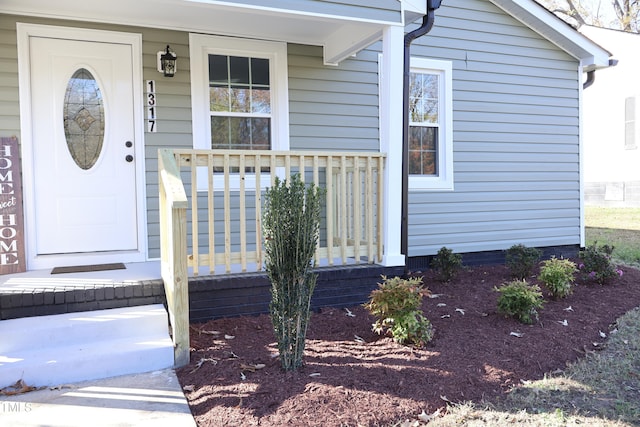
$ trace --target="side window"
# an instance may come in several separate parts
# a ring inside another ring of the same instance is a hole
[[[413,190],[453,190],[453,151],[452,128],[452,68],[450,62],[423,58],[412,58],[409,93],[409,188]]]

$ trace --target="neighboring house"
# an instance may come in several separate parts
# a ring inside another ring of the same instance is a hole
[[[579,31],[613,53],[618,62],[616,66],[598,73],[594,85],[585,90],[583,98],[584,114],[584,140],[583,144],[584,161],[585,203],[594,205],[626,207],[640,207],[640,140],[640,127],[636,124],[640,116],[640,92],[638,81],[640,34],[589,26],[582,26]]]
[[[0,6],[0,137],[17,136],[21,145],[27,269],[94,263],[143,261],[160,257],[158,148],[266,148],[274,150],[370,151],[386,153],[383,266],[400,266],[406,262],[400,246],[402,138],[403,37],[426,12],[425,2],[416,0],[246,0],[84,1],[3,0]],[[446,0],[436,12],[434,29],[411,46],[412,94],[408,253],[414,267],[444,246],[473,257],[515,245],[574,250],[584,243],[582,216],[583,198],[580,152],[583,72],[608,66],[609,53],[530,0]],[[175,77],[164,77],[157,69],[157,55],[168,47],[178,56]],[[73,94],[99,93],[102,104],[76,100]],[[93,142],[93,127],[104,127],[104,145]],[[73,122],[63,119],[65,104],[73,117]],[[82,142],[68,149],[66,140]],[[155,105],[148,102],[149,91],[155,97]]]

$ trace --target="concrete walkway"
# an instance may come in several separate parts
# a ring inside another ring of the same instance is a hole
[[[49,388],[13,396],[0,396],[0,426],[39,427],[127,426],[192,427],[196,426],[185,397],[174,371],[169,369],[147,373],[123,376],[72,384],[51,390]]]

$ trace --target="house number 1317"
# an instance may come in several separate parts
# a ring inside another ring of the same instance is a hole
[[[152,133],[157,132],[156,115],[156,106],[157,108],[155,89],[155,80],[146,80],[147,97],[147,131]]]

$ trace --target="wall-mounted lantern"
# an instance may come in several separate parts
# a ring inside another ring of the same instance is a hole
[[[169,45],[167,45],[166,50],[157,52],[157,67],[158,71],[162,73],[166,77],[173,77],[177,70],[177,56],[175,52],[171,51]]]

